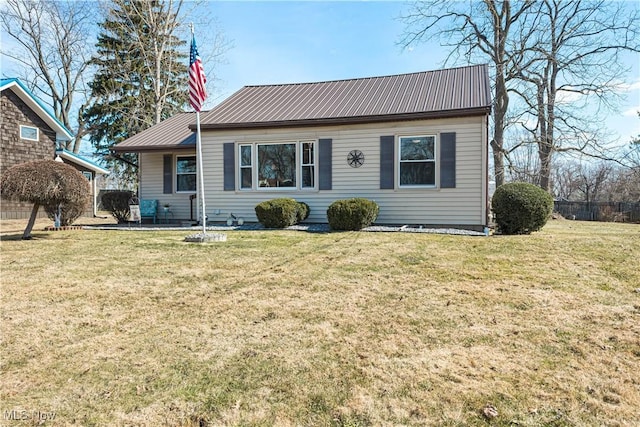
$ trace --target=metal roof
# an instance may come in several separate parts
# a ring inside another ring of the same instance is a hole
[[[348,123],[362,123],[442,117],[453,117],[478,114],[488,114],[491,106],[490,84],[486,65],[476,65],[450,69],[377,77],[309,83],[245,86],[213,109],[201,117],[201,129],[223,129],[314,125]]]
[[[102,174],[106,175],[110,173],[110,171],[102,167],[89,159],[78,154],[65,149],[56,149],[56,155],[61,157],[61,159],[67,160],[71,162],[75,163],[96,173],[97,174]]]
[[[111,148],[116,151],[127,152],[157,150],[191,148],[195,148],[196,138],[195,134],[190,130],[189,125],[196,122],[196,116],[195,112],[181,112],[127,139]]]
[[[310,83],[246,86],[241,89],[210,111],[201,113],[201,130],[239,129],[382,122],[489,114],[491,106],[490,83],[486,64],[448,69],[387,76]],[[189,148],[195,147],[195,112],[178,114],[133,136],[113,147],[114,151],[127,152]]]

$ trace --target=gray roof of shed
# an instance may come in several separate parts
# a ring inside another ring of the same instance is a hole
[[[196,141],[196,135],[188,126],[196,121],[196,116],[195,112],[181,112],[121,142],[113,147],[114,151],[128,152],[169,149],[194,148]]]
[[[490,86],[487,65],[476,65],[450,69],[377,77],[311,83],[245,86],[203,116],[201,122],[201,129],[224,129],[315,125],[349,123],[363,123],[441,117],[451,117],[489,113],[491,105]]]

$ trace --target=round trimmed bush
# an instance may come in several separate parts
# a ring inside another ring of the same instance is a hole
[[[372,224],[377,218],[379,211],[379,206],[374,202],[370,200],[362,198],[353,198],[351,199],[337,200],[330,205],[327,211],[327,216],[330,228],[334,230],[360,230]]]
[[[256,205],[255,210],[258,221],[266,228],[284,228],[295,224],[298,220],[299,204],[294,199],[288,198],[279,198],[266,201]]]
[[[501,233],[506,234],[529,234],[540,229],[544,226],[551,215],[553,208],[553,199],[550,194],[539,187],[528,183],[516,182],[504,184],[497,188],[492,199],[492,205],[497,225]]]

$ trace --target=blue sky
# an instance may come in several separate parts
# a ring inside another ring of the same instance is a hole
[[[245,85],[307,82],[416,72],[441,68],[449,52],[436,44],[416,44],[405,50],[398,44],[405,27],[399,17],[408,10],[408,4],[401,1],[307,1],[303,2],[279,1],[246,2],[230,1],[210,1],[205,5],[210,15],[216,17],[219,28],[234,45],[225,55],[225,63],[217,66],[215,87],[207,106],[211,107]],[[624,83],[627,100],[620,108],[620,112],[609,116],[605,121],[608,127],[620,137],[620,142],[626,144],[632,136],[640,134],[640,120],[634,112],[640,109],[640,55],[625,55],[633,70]],[[196,28],[196,39],[203,30]]]
[[[227,96],[244,85],[319,81],[414,72],[439,68],[445,53],[438,48],[422,45],[404,50],[398,43],[404,27],[401,21],[397,19],[406,8],[403,2],[216,2],[207,3],[208,8],[217,18],[224,35],[233,41],[234,47],[226,53],[226,63],[217,68],[217,77],[221,79],[216,89]]]
[[[205,17],[215,17],[212,27],[196,26],[196,35],[206,72],[216,76],[206,105],[209,109],[245,85],[309,82],[416,72],[442,68],[449,50],[434,44],[416,44],[405,50],[398,44],[405,29],[404,23],[398,18],[408,11],[409,4],[403,1],[206,1],[200,4],[188,3],[184,6]],[[604,121],[614,137],[618,137],[621,144],[626,144],[632,136],[640,135],[640,120],[635,112],[640,109],[640,54],[626,54],[626,60],[633,69],[621,86],[628,99],[620,106],[620,113],[609,115]],[[216,66],[215,70],[208,69],[206,43],[212,40],[214,31],[221,31],[233,45],[224,56],[225,62]],[[1,63],[7,58],[1,58],[0,65],[4,75],[9,67]]]

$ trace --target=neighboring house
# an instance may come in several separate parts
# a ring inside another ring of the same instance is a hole
[[[95,214],[95,197],[96,192],[95,179],[97,174],[108,174],[109,171],[78,155],[62,149],[56,151],[60,144],[69,141],[74,137],[71,133],[18,78],[0,79],[0,173],[14,165],[35,160],[54,159],[58,154],[61,160],[72,165],[86,176],[92,183],[93,205],[87,214],[91,215]],[[32,208],[32,204],[12,202],[1,200],[0,205],[0,219],[17,219],[28,218]],[[40,211],[40,216],[45,216],[44,211]]]
[[[97,184],[97,179],[98,175],[108,175],[109,171],[84,157],[65,149],[58,148],[56,151],[56,160],[60,159],[64,162],[74,167],[84,175],[90,182],[91,194],[91,210],[84,215],[96,216],[98,203],[97,198],[99,191]]]
[[[205,196],[208,221],[224,221],[230,213],[250,221],[257,221],[253,207],[262,201],[280,197],[291,197],[307,203],[312,210],[307,222],[327,222],[326,209],[336,199],[362,197],[374,200],[381,208],[376,223],[451,226],[479,229],[488,224],[488,124],[491,105],[490,87],[487,65],[458,68],[390,76],[310,83],[255,86],[244,87],[210,111],[201,113],[202,143]],[[196,189],[195,113],[183,112],[114,146],[115,151],[139,153],[140,175],[140,197],[170,204],[174,219],[189,219]]]

